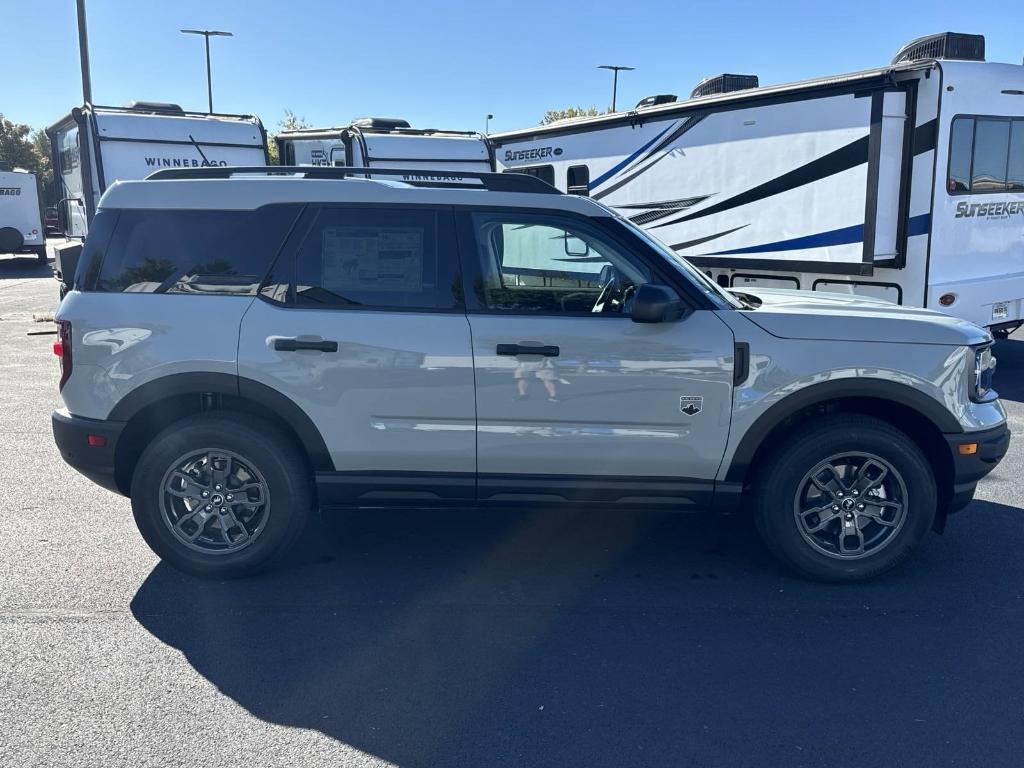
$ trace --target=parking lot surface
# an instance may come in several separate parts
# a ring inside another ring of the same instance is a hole
[[[531,766],[1020,766],[1024,761],[1024,334],[998,344],[997,387],[1003,395],[1015,435],[1004,463],[980,485],[976,501],[900,570],[872,584],[840,587],[805,582],[780,569],[761,548],[746,518],[658,513],[621,515],[534,509],[481,513],[365,513],[340,516],[312,532],[294,559],[273,573],[243,582],[199,582],[158,563],[135,530],[127,500],[99,488],[65,466],[51,441],[49,416],[58,403],[57,369],[48,332],[57,301],[56,282],[34,258],[0,260],[0,766],[275,766],[290,765]]]

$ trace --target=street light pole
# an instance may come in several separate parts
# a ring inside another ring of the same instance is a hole
[[[83,96],[83,103],[92,104],[91,79],[88,44],[88,36],[86,18],[85,0],[77,0],[77,19],[80,55],[80,60]]]
[[[195,34],[204,36],[205,40],[206,63],[207,73],[208,95],[208,113],[213,114],[212,89],[212,82],[210,48],[210,36],[217,36],[232,37],[233,33],[225,31],[209,30],[181,29],[180,32],[187,34]]]
[[[599,65],[598,68],[602,69],[613,70],[613,96],[611,108],[612,113],[616,111],[617,91],[617,79],[619,71],[633,71],[635,67],[616,65]]]
[[[485,135],[489,133],[489,122],[495,115],[488,113],[485,120]]]

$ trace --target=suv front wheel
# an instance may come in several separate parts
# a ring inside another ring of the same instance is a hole
[[[787,434],[754,479],[756,524],[766,544],[784,562],[803,575],[827,581],[857,581],[877,576],[902,562],[933,526],[937,503],[936,485],[931,467],[919,448],[907,435],[878,419],[852,414],[840,414],[810,421]]]
[[[301,533],[314,505],[310,473],[302,456],[289,439],[273,425],[248,415],[209,412],[181,419],[158,434],[141,455],[133,476],[131,491],[133,513],[140,532],[156,554],[182,571],[205,578],[230,578],[249,575],[265,567],[291,547]]]

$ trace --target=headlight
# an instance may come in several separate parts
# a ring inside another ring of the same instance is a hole
[[[994,398],[995,394],[992,388],[993,375],[998,361],[992,353],[992,344],[986,346],[974,348],[974,367],[970,385],[970,398],[976,402],[985,402]]]

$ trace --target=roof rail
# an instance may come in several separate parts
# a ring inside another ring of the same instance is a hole
[[[158,170],[146,177],[147,180],[218,179],[227,179],[237,175],[298,176],[308,179],[343,179],[355,177],[369,178],[379,176],[400,177],[400,181],[414,186],[444,188],[483,188],[489,191],[553,194],[562,194],[559,190],[535,176],[512,172],[504,173],[469,171],[451,171],[424,169],[381,168],[373,167],[310,166],[209,166],[192,168],[171,168]],[[477,180],[479,184],[467,184],[465,180]]]

